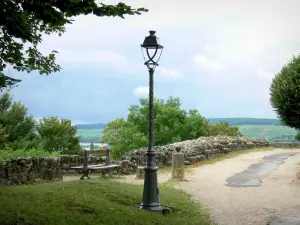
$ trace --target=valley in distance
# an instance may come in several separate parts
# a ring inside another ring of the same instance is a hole
[[[277,142],[292,142],[296,141],[295,136],[297,132],[295,129],[282,125],[278,119],[252,118],[208,118],[209,122],[212,124],[223,122],[228,122],[229,125],[239,127],[240,132],[247,138],[255,138],[264,139],[268,141]],[[100,143],[104,128],[106,127],[106,123],[98,123],[94,124],[77,124],[77,134],[80,138],[81,145],[84,147],[88,147],[90,143]]]

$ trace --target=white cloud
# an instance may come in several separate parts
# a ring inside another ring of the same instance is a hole
[[[133,94],[136,96],[141,97],[147,97],[149,93],[149,87],[145,87],[139,86],[141,87],[138,87],[133,90]]]
[[[213,47],[210,45],[206,44],[205,46],[205,50],[208,52],[209,52],[213,51]]]
[[[268,79],[272,79],[274,76],[275,75],[269,72],[267,72],[263,70],[260,69],[255,72],[260,76],[260,77]]]
[[[215,61],[207,59],[207,57],[203,55],[199,54],[200,55],[196,55],[193,60],[194,62],[195,63],[201,67],[205,69],[215,71],[219,71],[224,69],[220,62]]]
[[[183,75],[179,70],[173,69],[169,69],[162,67],[157,69],[159,70],[158,71],[163,75],[168,78],[175,79],[175,80],[180,78],[184,76]]]

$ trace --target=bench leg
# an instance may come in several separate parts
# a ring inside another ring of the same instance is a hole
[[[88,177],[86,178],[91,179],[88,174],[89,172],[89,170],[85,170],[83,171],[83,175],[80,179],[80,180],[84,180],[84,177]]]

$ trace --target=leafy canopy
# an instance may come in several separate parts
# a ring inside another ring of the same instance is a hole
[[[58,117],[51,117],[47,118],[43,118],[41,119],[37,129],[40,136],[41,141],[41,145],[44,150],[50,152],[56,151],[60,151],[65,154],[79,154],[81,149],[79,137],[76,136],[77,127],[71,125],[71,120],[63,119],[59,120]]]
[[[272,83],[270,87],[270,96],[271,94],[270,100],[271,104],[275,110],[281,122],[286,125],[295,128],[299,130],[300,128],[300,54],[297,56],[293,56],[292,60],[282,67],[281,71],[274,77]]]
[[[61,67],[55,63],[55,59],[58,52],[54,50],[49,55],[43,55],[38,49],[38,45],[42,40],[42,35],[47,34],[58,33],[60,36],[65,30],[65,25],[73,23],[72,17],[91,14],[99,17],[110,16],[124,18],[124,15],[138,15],[142,12],[147,12],[148,10],[144,8],[133,9],[124,3],[119,3],[115,5],[110,5],[98,3],[94,0],[33,0],[1,0],[0,13],[0,89],[7,88],[16,85],[20,80],[9,77],[4,71],[6,67],[10,66],[18,71],[27,71],[25,72],[37,71],[41,74],[51,74],[49,73],[60,71]]]
[[[205,135],[205,119],[199,114],[197,110],[191,110],[187,112],[181,108],[181,103],[179,98],[170,97],[167,101],[160,99],[154,99],[154,115],[155,123],[154,127],[155,137],[155,145],[164,145],[175,142],[198,138],[199,137]],[[102,137],[102,142],[109,142],[112,147],[112,153],[115,158],[118,158],[128,151],[134,149],[147,146],[148,140],[148,98],[143,98],[138,102],[141,104],[130,106],[127,121],[123,118],[119,118],[113,121],[109,122],[104,130],[104,134]]]
[[[300,141],[300,132],[298,132],[295,137],[296,140]]]
[[[179,98],[175,98],[171,96],[167,101],[160,99],[154,99],[154,128],[155,144],[156,146],[169,144],[171,143],[195,139],[201,136],[215,136],[217,135],[242,136],[237,127],[229,126],[227,122],[216,123],[215,125],[209,124],[207,120],[199,114],[198,110],[191,110],[187,111],[181,108],[181,103]],[[123,118],[117,118],[116,120],[109,122],[104,130],[101,142],[108,142],[112,147],[112,155],[114,158],[118,158],[122,156],[128,151],[142,147],[146,147],[148,144],[148,98],[141,98],[138,105],[131,105],[129,108],[129,113],[126,120]]]
[[[28,148],[37,147],[38,144],[37,139],[37,135],[35,131],[36,123],[32,116],[28,116],[26,107],[19,102],[13,102],[12,99],[8,93],[4,93],[0,98],[0,148],[8,147],[13,149],[22,148]]]
[[[240,132],[238,127],[232,126],[229,125],[228,122],[221,122],[214,125],[212,125],[207,122],[206,125],[206,136],[227,135],[225,136],[242,136],[241,132]]]

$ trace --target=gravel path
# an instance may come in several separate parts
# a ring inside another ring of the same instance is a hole
[[[295,152],[300,153],[300,150],[274,150],[272,151],[256,152],[244,154],[234,158],[221,161],[211,165],[195,168],[192,177],[189,178],[189,182],[181,182],[177,187],[185,191],[190,194],[194,200],[209,207],[216,222],[220,225],[266,225],[272,216],[276,219],[270,224],[278,224],[274,222],[280,220],[275,217],[289,216],[285,221],[291,221],[279,224],[300,225],[300,220],[288,219],[292,216],[300,215],[300,183],[296,178],[296,173],[300,171],[300,154],[290,156],[280,165],[273,171],[263,177],[261,185],[256,187],[234,187],[226,186],[228,178],[242,172],[252,165],[263,161],[263,157],[275,154],[291,152]]]

